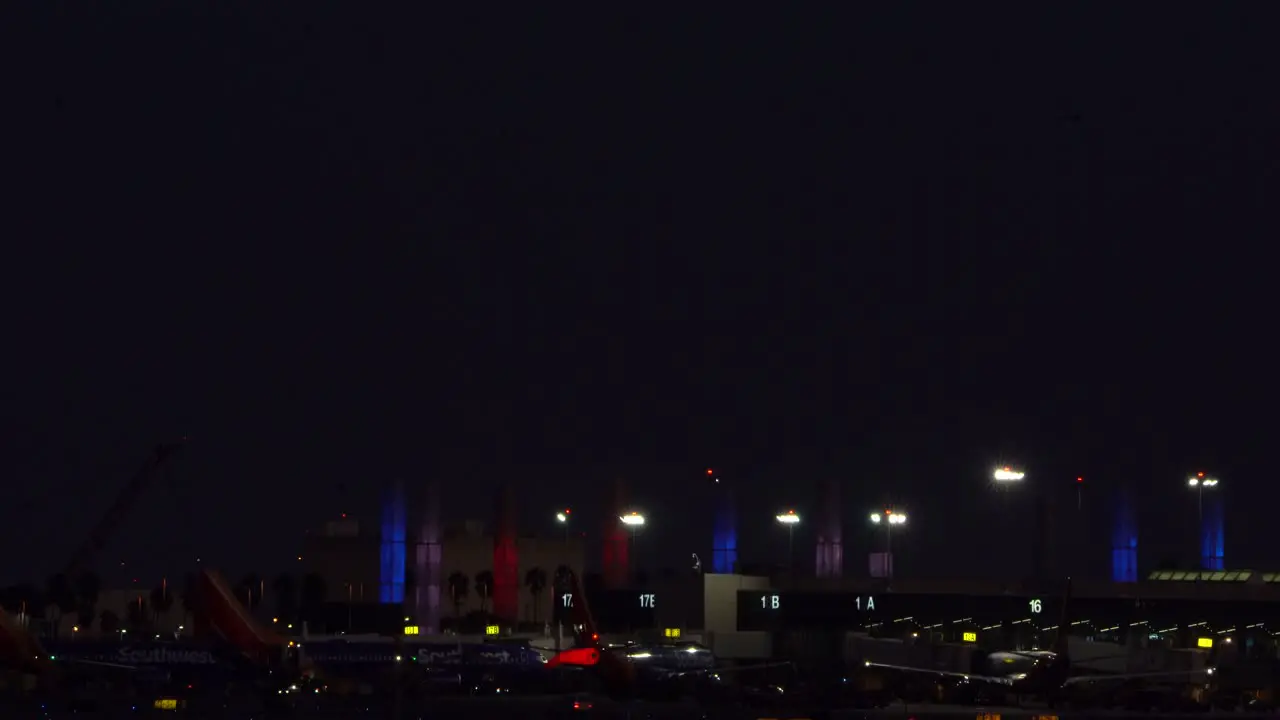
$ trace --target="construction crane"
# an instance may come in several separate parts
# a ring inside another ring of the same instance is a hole
[[[163,469],[173,456],[187,441],[185,437],[175,442],[158,445],[143,467],[137,472],[123,489],[63,570],[63,576],[69,578],[88,567],[125,519],[139,498],[150,486],[155,476]]]

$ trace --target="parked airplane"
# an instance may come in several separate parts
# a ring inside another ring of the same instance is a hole
[[[1212,674],[1213,670],[1197,671],[1168,671],[1118,674],[1091,672],[1079,672],[1080,668],[1073,666],[1068,650],[1069,611],[1071,596],[1071,582],[1068,577],[1065,590],[1060,621],[1056,633],[1054,651],[999,651],[984,655],[973,672],[959,672],[866,661],[866,667],[953,679],[960,682],[983,684],[1017,698],[1028,697],[1042,699],[1052,704],[1062,701],[1073,688],[1087,683],[1141,680],[1170,680],[1195,681]]]
[[[584,668],[590,670],[599,678],[610,697],[638,697],[664,699],[687,695],[706,697],[723,691],[725,675],[747,671],[789,667],[789,663],[769,663],[746,666],[727,666],[720,664],[711,649],[696,643],[628,643],[620,645],[602,644],[592,614],[576,575],[571,573],[567,577],[576,600],[571,609],[574,624],[578,630],[575,639],[575,647],[562,651],[547,662],[547,669],[568,668]]]

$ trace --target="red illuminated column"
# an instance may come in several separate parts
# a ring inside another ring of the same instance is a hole
[[[513,487],[508,485],[500,492],[497,505],[497,515],[494,536],[493,570],[494,577],[493,600],[493,611],[495,615],[506,620],[518,621],[519,577],[518,571],[519,565],[517,545],[517,527]]]
[[[610,589],[621,589],[627,586],[630,574],[629,562],[630,540],[627,529],[618,519],[628,511],[624,482],[619,478],[614,485],[608,513],[605,517],[602,534],[603,540],[603,565],[605,585]]]

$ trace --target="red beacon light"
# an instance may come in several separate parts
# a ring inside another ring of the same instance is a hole
[[[1077,477],[1076,479],[1076,483],[1078,484],[1082,484],[1083,482],[1083,477]]]

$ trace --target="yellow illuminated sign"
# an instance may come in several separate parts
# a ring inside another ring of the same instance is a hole
[[[485,627],[485,634],[488,636],[497,636],[500,632],[500,626],[496,625],[490,625]]]
[[[404,635],[416,635],[420,634],[419,626],[406,626],[404,629]]]
[[[1200,648],[1212,648],[1214,645],[1214,639],[1206,637],[1202,637],[1197,639],[1197,646]]]
[[[977,632],[963,632],[962,638],[964,642],[975,643],[977,642]]]
[[[664,633],[664,637],[671,639],[677,639],[681,637],[682,632],[680,628],[665,628]]]
[[[154,709],[163,710],[177,710],[178,704],[176,699],[161,699],[155,700],[153,705]]]
[[[1001,720],[1001,715],[998,713],[980,713],[976,715],[976,720]]]

